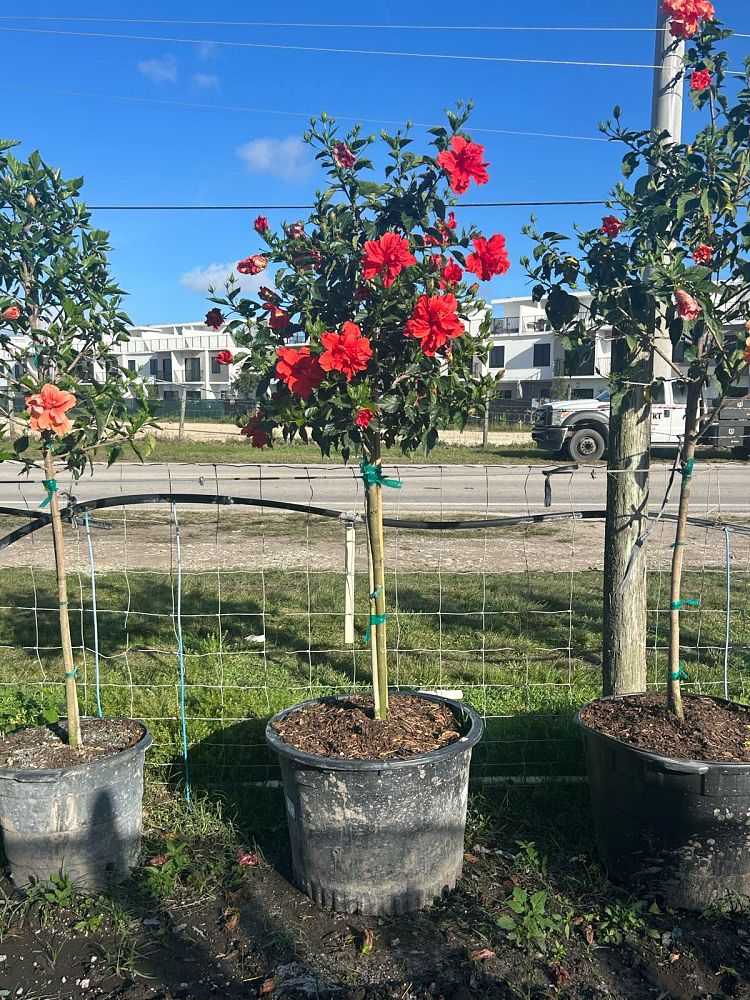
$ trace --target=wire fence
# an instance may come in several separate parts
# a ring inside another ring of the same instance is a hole
[[[336,467],[122,465],[75,483],[66,531],[71,573],[70,606],[84,712],[144,719],[155,735],[149,766],[164,780],[216,786],[251,785],[277,777],[262,736],[267,717],[284,706],[319,695],[370,690],[370,651],[364,638],[369,612],[362,483],[353,470]],[[577,706],[600,693],[605,469],[568,467],[551,472],[536,466],[407,466],[389,470],[405,487],[387,492],[386,550],[391,680],[395,688],[454,692],[479,710],[487,722],[487,736],[475,754],[475,775],[493,781],[529,781],[583,773],[581,753],[572,718]],[[749,650],[750,522],[746,466],[707,461],[696,468],[683,594],[699,602],[683,611],[683,652],[692,691],[745,697]],[[41,484],[9,479],[0,482],[0,714],[8,721],[62,701],[62,673],[48,514],[39,510]],[[649,539],[648,685],[659,686],[666,671],[669,618],[669,564],[677,498],[672,496]],[[671,467],[655,465],[652,472],[652,508],[659,508]],[[347,533],[354,558],[345,567]]]

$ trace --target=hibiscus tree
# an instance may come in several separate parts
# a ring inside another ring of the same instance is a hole
[[[448,126],[430,129],[434,151],[415,153],[409,132],[382,133],[387,162],[379,180],[369,157],[376,138],[362,135],[359,125],[342,137],[334,121],[323,115],[305,135],[327,177],[327,187],[317,194],[311,216],[274,232],[261,215],[252,226],[267,246],[244,259],[237,267],[249,273],[273,272],[275,287],[262,286],[257,299],[244,297],[235,281],[211,300],[228,320],[227,328],[246,351],[234,360],[258,376],[258,407],[242,431],[256,447],[270,444],[277,428],[285,439],[312,439],[326,456],[335,450],[346,460],[357,454],[365,485],[367,530],[372,581],[369,637],[373,643],[373,686],[377,716],[387,712],[386,601],[383,553],[382,488],[401,486],[382,474],[382,446],[397,446],[406,454],[436,445],[439,427],[464,425],[472,409],[484,405],[495,380],[477,374],[476,360],[487,357],[489,317],[474,276],[486,281],[509,270],[503,235],[484,236],[471,225],[462,226],[450,206],[472,183],[483,184],[489,179],[483,149],[465,131],[471,107],[461,107],[448,115]]]
[[[693,102],[706,120],[688,144],[674,144],[667,135],[625,129],[616,108],[614,121],[601,126],[607,137],[624,145],[623,174],[631,182],[617,184],[609,204],[616,213],[606,215],[598,228],[577,231],[575,241],[553,232],[540,234],[533,225],[526,230],[535,239],[534,262],[523,261],[535,283],[533,297],[545,300],[547,316],[570,346],[584,344],[599,330],[613,340],[609,464],[618,473],[608,477],[608,515],[605,545],[605,694],[630,692],[645,685],[646,578],[643,545],[646,535],[650,397],[655,389],[651,363],[656,354],[667,364],[671,380],[686,385],[686,421],[680,456],[680,499],[672,563],[670,629],[667,686],[669,707],[682,719],[680,639],[681,583],[690,492],[697,444],[704,439],[728,391],[750,363],[750,293],[750,223],[747,210],[750,193],[750,66],[746,64],[743,83],[725,90],[727,54],[716,47],[731,34],[714,17],[713,5],[704,0],[664,0],[673,35],[694,37],[682,70]],[[617,642],[606,643],[618,625],[611,609],[619,607],[620,620],[633,611],[622,604],[638,604],[638,634],[632,635],[631,658],[642,660],[640,676],[627,672],[633,664],[617,663]],[[667,328],[672,344],[683,347],[688,372],[676,367],[655,332]],[[630,557],[607,558],[626,534],[633,540]],[[632,481],[639,479],[642,501],[623,502]],[[584,287],[592,294],[591,306],[584,310],[575,292]],[[637,575],[643,583],[631,599],[626,588]],[[632,435],[626,440],[623,429],[628,421]]]
[[[97,448],[106,447],[112,463],[128,441],[139,454],[145,442],[134,443],[134,435],[150,421],[142,391],[133,374],[119,367],[114,348],[128,339],[126,315],[121,310],[122,293],[110,276],[107,259],[108,235],[92,226],[88,210],[78,199],[82,180],[66,181],[34,152],[25,163],[9,153],[16,143],[0,139],[0,377],[7,398],[0,408],[5,438],[0,459],[22,461],[25,472],[37,467],[45,473],[40,507],[49,507],[53,532],[69,741],[73,747],[81,743],[76,677],[70,629],[62,515],[59,504],[56,470],[64,466],[77,479],[92,462]],[[24,408],[13,418],[14,399],[24,397]],[[128,395],[142,404],[134,415],[129,412]],[[17,436],[18,424],[27,421],[29,427]],[[41,458],[37,458],[36,441],[40,444]]]

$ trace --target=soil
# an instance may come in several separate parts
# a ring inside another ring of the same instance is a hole
[[[116,754],[133,746],[144,736],[144,727],[136,721],[124,719],[92,719],[81,721],[83,745],[78,748],[71,748],[66,741],[67,735],[65,723],[37,727],[16,732],[0,742],[0,767],[27,770],[37,770],[66,767],[86,763],[92,760]]]
[[[273,726],[287,745],[296,749],[326,757],[368,760],[402,760],[438,749],[456,741],[461,735],[452,711],[444,704],[411,695],[392,696],[389,702],[388,718],[384,720],[375,719],[373,698],[369,694],[345,699],[324,699],[313,705],[290,713]]]
[[[750,706],[735,703],[723,704],[713,698],[683,695],[684,721],[680,721],[667,707],[666,694],[648,693],[610,701],[594,701],[582,710],[581,718],[590,727],[633,747],[672,758],[710,762],[750,764]]]

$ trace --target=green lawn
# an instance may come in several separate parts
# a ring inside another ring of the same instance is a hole
[[[148,462],[192,462],[253,464],[258,463],[272,463],[308,465],[321,463],[342,464],[341,456],[336,454],[324,459],[316,446],[299,443],[288,444],[276,443],[273,448],[255,449],[244,439],[219,441],[182,441],[160,437],[148,458]],[[406,458],[399,449],[386,449],[383,457],[386,464],[435,464],[440,465],[479,464],[484,465],[554,463],[553,455],[537,450],[536,445],[522,446],[491,446],[485,449],[480,446],[439,444],[427,455],[418,453]]]
[[[466,700],[488,715],[487,739],[476,755],[475,767],[490,775],[575,773],[581,770],[579,742],[570,721],[575,707],[599,692],[601,632],[601,573],[491,575],[445,574],[403,572],[389,585],[391,677],[394,686],[463,689]],[[263,747],[263,723],[273,711],[312,696],[368,685],[369,649],[360,638],[353,648],[343,646],[342,577],[332,572],[230,572],[185,575],[182,608],[187,682],[186,709],[193,779],[215,785],[247,782],[268,776],[273,766]],[[174,582],[167,573],[102,573],[98,579],[102,703],[106,714],[127,714],[147,719],[156,737],[151,764],[173,771],[179,760],[180,736],[177,644],[173,619]],[[0,668],[0,702],[6,719],[13,714],[15,692],[40,693],[46,703],[58,704],[62,691],[52,573],[5,569],[0,580],[0,641],[5,649]],[[683,591],[702,598],[702,608],[685,612],[685,658],[689,674],[702,690],[720,693],[724,635],[723,573],[688,573]],[[82,703],[87,714],[95,711],[92,613],[89,589],[85,579],[70,600],[75,644],[86,646],[77,654]],[[748,614],[749,577],[735,576],[730,667],[733,693],[743,695],[750,637]],[[668,595],[660,579],[654,578],[648,639],[650,679],[656,684],[664,667]],[[366,623],[366,581],[357,580],[357,631],[360,636]]]

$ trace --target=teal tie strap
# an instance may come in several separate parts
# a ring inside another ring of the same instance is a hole
[[[695,458],[693,457],[688,460],[683,467],[681,471],[681,475],[683,482],[688,481],[692,476],[695,463]]]
[[[46,491],[47,495],[40,505],[40,508],[43,508],[50,504],[53,494],[58,492],[58,485],[55,478],[47,480],[43,480],[42,485]]]
[[[369,620],[369,624],[364,637],[364,642],[369,643],[371,635],[371,630],[373,625],[379,625],[385,623],[387,619],[387,614],[371,614]]]
[[[684,668],[684,661],[679,661],[678,668],[676,672],[670,673],[670,679],[677,681],[682,680],[689,681],[690,679]]]
[[[382,468],[378,465],[370,465],[363,459],[360,465],[360,468],[364,482],[368,486],[378,485],[398,489],[402,488],[402,482],[397,479],[391,479],[383,477]]]
[[[683,599],[671,602],[670,606],[672,610],[680,610],[684,606],[700,606],[700,599],[688,599]]]
[[[78,670],[77,665],[72,671],[68,672],[66,670],[64,676],[67,680],[68,678],[77,679],[78,675]]]

